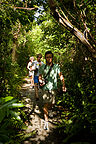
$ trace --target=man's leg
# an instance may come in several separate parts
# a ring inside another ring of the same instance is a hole
[[[34,82],[35,88],[34,86],[35,90],[35,99],[38,100],[39,100],[38,89],[38,76],[34,76]]]
[[[54,100],[54,96],[53,98],[54,93],[50,93],[49,91],[42,91],[44,103],[43,111],[44,113],[44,118],[45,122],[44,129],[48,129],[48,110],[52,110],[52,106],[53,106],[55,101]]]
[[[48,103],[46,103],[43,108],[44,113],[44,117],[45,121],[48,121]]]
[[[32,88],[32,74],[30,77],[30,83],[31,81],[30,88]]]
[[[38,89],[38,83],[35,83],[35,99],[38,100],[39,100]]]
[[[32,87],[34,87],[34,76],[32,76],[31,83],[32,83]]]
[[[46,103],[43,108],[44,116],[45,121],[44,125],[44,129],[48,130],[49,129],[48,126],[48,104]]]

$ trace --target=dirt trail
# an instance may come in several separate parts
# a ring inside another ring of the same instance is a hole
[[[25,79],[26,83],[23,84],[21,92],[22,99],[25,105],[25,109],[24,110],[28,117],[28,121],[30,122],[26,123],[27,129],[25,130],[25,134],[28,134],[29,136],[30,137],[26,137],[28,138],[21,143],[24,144],[60,144],[62,143],[61,136],[60,136],[56,127],[57,124],[58,126],[58,120],[60,115],[57,115],[58,112],[56,111],[54,111],[50,114],[53,115],[53,116],[54,117],[50,116],[49,121],[49,128],[48,130],[44,130],[44,123],[42,107],[42,96],[40,88],[39,91],[39,96],[40,100],[38,101],[35,100],[34,95],[35,94],[34,89],[30,88],[30,80],[31,79],[27,78]],[[33,133],[33,132],[35,132],[34,136]]]

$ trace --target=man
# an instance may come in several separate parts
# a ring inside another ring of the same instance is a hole
[[[34,71],[34,82],[35,88],[34,86],[35,90],[35,97],[36,101],[39,100],[38,89],[39,79],[38,81],[39,75],[39,67],[43,64],[44,64],[41,60],[42,56],[41,52],[40,54],[37,54],[37,59],[34,63],[35,70]]]
[[[62,89],[65,93],[66,91],[66,89],[63,75],[62,74],[60,71],[60,68],[58,64],[53,64],[53,53],[50,51],[48,51],[45,53],[46,65],[44,64],[40,67],[39,72],[39,81],[41,88],[42,86],[43,93],[44,107],[43,107],[45,122],[44,129],[48,129],[48,110],[52,108],[52,107],[55,103],[55,95],[57,87],[57,78],[59,74],[60,80],[61,80],[63,85],[62,84]],[[44,80],[45,78],[45,82]]]

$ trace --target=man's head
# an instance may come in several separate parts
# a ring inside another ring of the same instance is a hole
[[[46,63],[49,64],[51,64],[53,61],[53,53],[51,51],[47,51],[45,54]]]
[[[40,53],[38,54],[37,55],[37,61],[40,62],[41,62],[42,54]]]

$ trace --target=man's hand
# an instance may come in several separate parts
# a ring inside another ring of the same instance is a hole
[[[65,90],[67,90],[65,86],[62,86],[62,91],[65,92],[67,91]]]
[[[65,92],[66,92],[65,81],[64,83],[64,78],[61,72],[60,71],[59,77],[60,75],[60,79],[62,82],[63,86],[62,87],[62,91]]]

